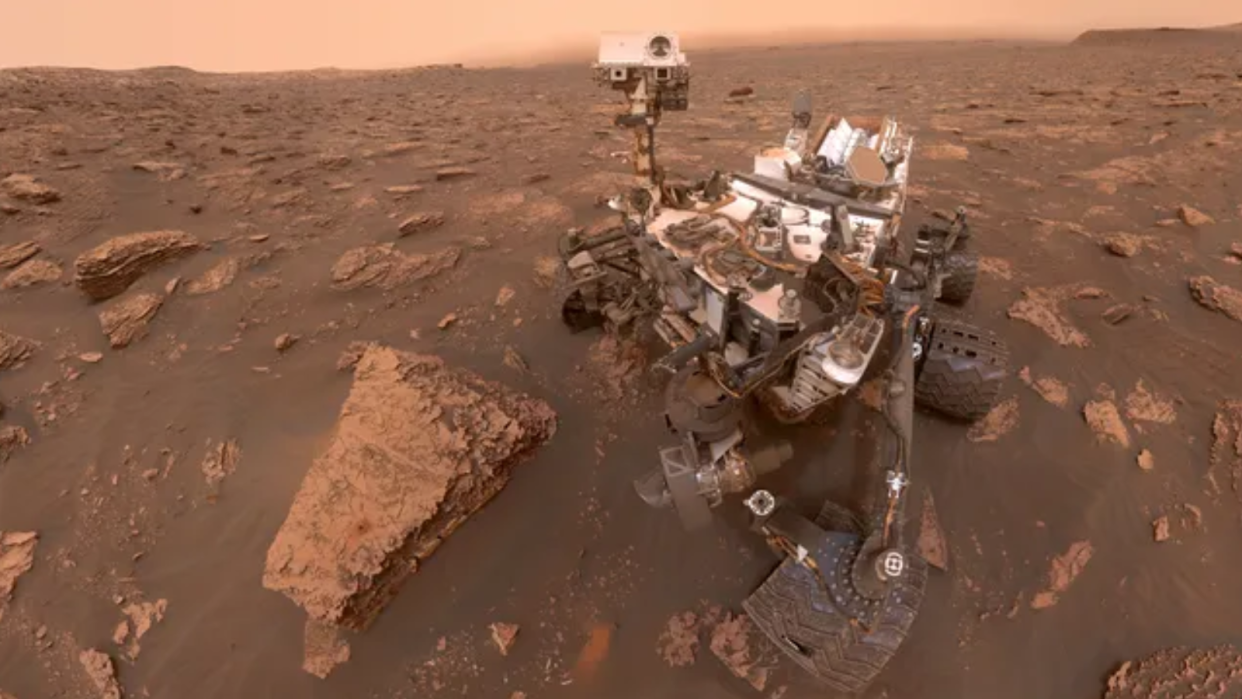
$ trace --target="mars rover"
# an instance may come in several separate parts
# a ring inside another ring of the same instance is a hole
[[[911,552],[903,534],[915,403],[962,421],[976,420],[992,409],[1007,373],[1007,350],[992,333],[940,314],[938,302],[963,303],[973,292],[978,264],[965,211],[920,226],[909,241],[899,237],[915,140],[897,120],[829,117],[813,131],[810,97],[800,93],[793,103],[793,123],[782,145],[760,150],[751,173],[715,173],[699,183],[673,183],[656,163],[655,130],[664,112],[689,109],[689,66],[674,33],[604,35],[595,69],[598,82],[626,94],[629,108],[616,122],[634,131],[633,163],[646,183],[609,201],[619,225],[593,236],[570,232],[559,244],[569,289],[561,313],[573,331],[601,328],[616,333],[650,327],[671,349],[656,365],[672,374],[666,389],[666,421],[680,443],[660,451],[660,467],[634,485],[648,505],[674,509],[688,529],[703,528],[728,495],[741,495],[754,527],[785,560],[742,604],[756,625],[797,663],[838,690],[857,691],[873,681],[905,638],[922,601],[927,564]],[[891,434],[874,505],[866,516],[829,501],[813,521],[802,516],[786,500],[754,484],[793,455],[785,441],[752,448],[745,404],[751,399],[783,423],[800,423],[873,377],[883,388],[880,400],[884,423]]]

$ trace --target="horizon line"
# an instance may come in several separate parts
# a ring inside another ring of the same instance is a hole
[[[863,25],[837,28],[795,28],[765,32],[678,32],[688,54],[744,49],[773,49],[861,43],[871,44],[896,43],[902,44],[999,41],[1023,43],[1070,43],[1087,33],[1101,31],[1150,31],[1173,30],[1205,31],[1238,30],[1242,23],[1195,27],[1173,26],[1098,26],[1085,29],[1054,25],[1016,27]],[[27,70],[50,70],[113,72],[119,73],[165,70],[181,70],[206,75],[253,75],[289,73],[342,72],[371,72],[453,68],[482,70],[547,66],[576,62],[595,54],[595,42],[584,37],[556,47],[534,51],[515,47],[490,51],[472,51],[439,61],[423,63],[388,63],[358,66],[335,65],[301,68],[268,68],[223,70],[195,68],[189,65],[170,63],[108,68],[83,65],[38,64],[0,66],[0,72]]]

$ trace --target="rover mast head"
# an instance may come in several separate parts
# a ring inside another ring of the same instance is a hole
[[[689,63],[680,49],[679,37],[675,32],[651,32],[608,32],[601,35],[598,58],[594,66],[597,82],[623,92],[633,101],[637,98],[642,98],[649,102],[653,116],[662,111],[685,111],[688,107],[689,79]]]

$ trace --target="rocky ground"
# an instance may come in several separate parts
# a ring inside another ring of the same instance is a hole
[[[687,536],[671,514],[647,510],[630,488],[665,441],[656,387],[641,376],[645,350],[563,330],[551,258],[560,232],[606,219],[596,199],[628,183],[627,137],[610,126],[618,97],[592,85],[585,65],[519,70],[454,69],[233,76],[167,69],[120,73],[40,69],[0,73],[0,691],[11,697],[794,697],[827,696],[765,646],[738,606],[776,562],[728,511],[711,534]],[[692,110],[666,118],[660,155],[675,173],[698,178],[714,167],[747,168],[757,147],[782,139],[794,90],[810,88],[821,112],[894,113],[918,129],[911,220],[964,203],[972,214],[985,274],[965,313],[1009,339],[1015,370],[997,413],[971,429],[919,416],[912,523],[931,523],[919,547],[937,564],[913,635],[868,697],[1148,696],[1237,696],[1235,637],[1242,618],[1242,312],[1242,49],[1218,40],[1162,45],[889,44],[694,53]],[[825,496],[851,502],[879,431],[867,406],[849,400],[827,421],[792,434],[799,457],[770,483],[814,510]],[[333,498],[427,486],[445,492],[482,484],[472,517],[424,509],[380,515]],[[331,603],[309,594],[296,575],[332,575],[318,555],[298,562],[293,534],[307,511],[338,513],[327,528],[301,527],[312,549],[341,557]],[[363,631],[335,628],[332,616],[379,585],[405,580]],[[371,448],[390,464],[352,481],[347,464]],[[421,471],[416,453],[438,443],[458,448]],[[484,417],[482,433],[454,422],[460,411]],[[394,573],[391,552],[399,549],[418,566]],[[409,439],[408,422],[446,431]]]

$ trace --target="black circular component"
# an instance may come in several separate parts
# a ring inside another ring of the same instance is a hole
[[[661,35],[657,35],[650,40],[647,48],[648,52],[652,57],[659,58],[666,58],[672,53],[672,42],[668,37]]]

